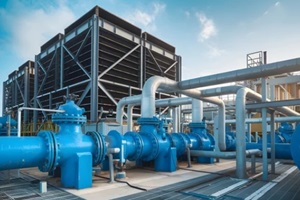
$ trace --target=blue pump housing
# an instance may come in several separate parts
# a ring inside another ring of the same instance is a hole
[[[57,167],[61,167],[61,183],[63,187],[80,189],[90,187],[92,186],[92,166],[100,164],[104,158],[106,151],[104,138],[101,134],[94,132],[83,134],[81,130],[82,124],[86,123],[86,116],[83,115],[84,109],[79,108],[70,98],[65,104],[59,107],[60,110],[64,110],[64,113],[53,114],[52,117],[53,122],[60,126],[58,134],[50,131],[40,131],[36,137],[0,137],[0,155],[1,159],[0,164],[0,170],[23,168],[30,167],[38,167],[43,172],[53,172]]]
[[[7,136],[8,134],[8,116],[4,116],[0,117],[0,136]],[[17,132],[18,132],[17,128],[17,124],[16,119],[15,121],[12,117],[10,120],[10,136],[17,136]]]
[[[279,128],[278,129],[279,132],[284,139],[286,141],[284,142],[291,143],[292,135],[294,132],[294,130],[292,124],[291,124],[287,122],[282,122]]]

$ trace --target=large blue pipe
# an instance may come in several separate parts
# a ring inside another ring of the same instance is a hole
[[[145,161],[155,160],[155,171],[176,171],[176,163],[177,157],[184,155],[188,148],[195,150],[206,150],[210,151],[213,150],[215,144],[213,138],[206,130],[205,122],[201,123],[190,123],[191,134],[180,133],[166,134],[165,130],[161,121],[157,118],[153,117],[154,118],[141,118],[137,121],[140,125],[140,132],[128,132],[123,135],[116,131],[110,131],[107,136],[106,139],[109,148],[120,148],[121,151],[113,157],[120,159],[121,163],[128,159],[132,161],[138,160]],[[196,160],[199,162],[211,163],[213,161],[209,158],[200,158]]]
[[[14,169],[21,168],[34,167],[42,165],[47,157],[47,151],[46,144],[45,140],[41,137],[20,137],[22,138],[14,137],[1,137],[0,140],[0,169],[3,170]]]
[[[101,134],[94,132],[90,132],[86,134],[82,133],[81,128],[82,124],[86,123],[86,116],[83,115],[84,109],[79,108],[73,101],[68,99],[66,103],[58,109],[66,111],[63,113],[59,113],[52,115],[52,121],[60,126],[60,131],[56,134],[49,131],[40,131],[36,137],[0,137],[0,170],[3,170],[19,168],[34,167],[38,166],[41,171],[46,172],[53,172],[57,167],[61,167],[61,182],[63,187],[80,189],[90,187],[92,186],[92,166],[100,164],[104,158],[106,152],[106,148],[104,138]]]

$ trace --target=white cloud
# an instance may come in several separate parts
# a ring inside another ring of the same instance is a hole
[[[223,55],[225,52],[225,50],[220,49],[217,47],[213,45],[209,44],[207,46],[209,50],[208,53],[210,57],[217,57]]]
[[[165,4],[153,3],[152,6],[153,8],[151,12],[147,12],[142,10],[136,9],[133,13],[129,15],[128,20],[129,21],[134,24],[138,26],[140,25],[144,27],[146,30],[151,31],[155,31],[156,29],[156,25],[155,23],[157,16],[165,11],[166,6]]]
[[[58,6],[47,6],[47,9],[29,7],[29,6],[24,4],[23,1],[14,1],[10,6],[10,10],[4,11],[3,17],[6,22],[7,32],[11,33],[10,44],[12,48],[21,59],[34,59],[34,55],[40,52],[39,48],[46,42],[59,32],[63,32],[66,27],[71,24],[75,20],[75,16],[71,10],[62,2],[64,1],[59,1]]]
[[[273,5],[276,7],[280,6],[280,2],[277,2]]]
[[[201,30],[198,36],[198,41],[203,42],[206,40],[207,40],[216,35],[217,35],[217,29],[215,25],[213,20],[206,17],[207,16],[203,13],[196,13],[196,15],[199,21],[201,26]]]

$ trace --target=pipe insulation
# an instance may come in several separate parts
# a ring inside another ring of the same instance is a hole
[[[273,63],[262,65],[256,67],[236,70],[217,74],[196,78],[188,80],[181,81],[177,84],[181,90],[188,89],[197,88],[207,86],[219,84],[232,82],[236,81],[240,81],[259,78],[271,76],[292,72],[299,71],[300,67],[300,58],[292,59]]]

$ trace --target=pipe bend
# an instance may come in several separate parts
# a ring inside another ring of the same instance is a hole
[[[123,117],[124,111],[124,107],[129,104],[136,104],[141,102],[142,96],[143,95],[137,95],[133,96],[125,97],[121,99],[120,99],[117,105],[116,121],[121,124],[123,123]]]
[[[160,87],[164,88],[165,89],[169,88],[173,89],[177,89],[177,82],[167,78],[165,77],[153,76],[147,80],[143,88],[142,96],[141,111],[142,112],[141,114],[142,118],[151,118],[154,116],[155,112],[155,96],[156,90]]]

